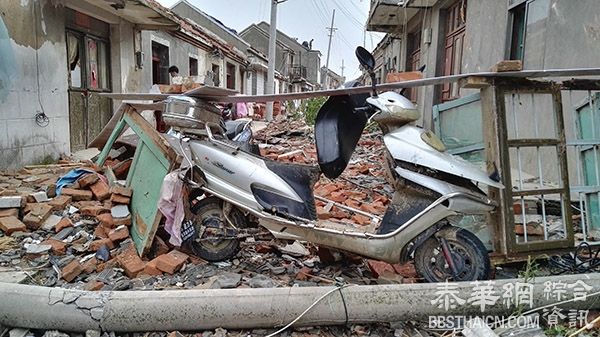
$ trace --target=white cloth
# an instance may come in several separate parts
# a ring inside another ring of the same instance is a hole
[[[182,242],[181,233],[181,229],[185,214],[183,190],[183,183],[179,177],[179,171],[177,170],[166,175],[161,186],[160,197],[158,203],[158,208],[165,217],[165,230],[170,234],[170,238],[169,242],[175,246],[181,246]]]

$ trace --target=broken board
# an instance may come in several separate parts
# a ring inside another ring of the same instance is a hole
[[[180,158],[161,135],[129,105],[124,111],[123,115],[117,124],[101,153],[96,164],[102,166],[114,144],[124,128],[128,126],[140,137],[127,178],[127,186],[133,190],[130,206],[132,221],[131,235],[137,251],[140,256],[144,255],[150,247],[162,216],[157,207],[161,188],[164,177],[180,162]]]

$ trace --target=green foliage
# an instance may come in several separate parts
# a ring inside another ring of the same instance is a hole
[[[314,125],[317,114],[322,105],[324,104],[328,97],[317,97],[303,100],[298,111],[303,114],[305,122],[309,125]]]
[[[556,337],[564,337],[569,336],[577,330],[574,328],[570,328],[563,325],[555,325],[557,326],[550,327],[544,330],[544,334],[547,336]]]
[[[534,279],[535,279],[535,277],[539,275],[539,265],[534,257],[532,260],[531,256],[528,256],[527,264],[523,270],[519,272],[519,277],[523,279],[524,282],[528,282]]]

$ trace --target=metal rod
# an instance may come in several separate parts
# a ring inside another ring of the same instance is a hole
[[[370,218],[374,218],[380,221],[383,218],[374,214],[370,213],[350,207],[326,198],[319,196],[315,195],[314,198],[328,203],[331,203],[337,207],[362,215],[366,216]]]

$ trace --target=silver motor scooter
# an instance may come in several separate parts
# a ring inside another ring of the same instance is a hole
[[[184,238],[196,254],[209,261],[228,260],[238,252],[240,237],[250,229],[249,214],[258,219],[258,223],[276,236],[308,241],[318,245],[350,252],[391,263],[402,263],[414,259],[416,271],[429,282],[479,280],[488,278],[490,263],[486,248],[476,236],[467,230],[450,225],[446,218],[460,214],[482,214],[492,211],[496,206],[479,187],[479,183],[498,188],[503,186],[469,163],[445,152],[442,142],[431,132],[409,124],[421,116],[412,102],[396,92],[376,93],[374,84],[372,94],[331,96],[320,109],[315,124],[315,139],[319,166],[300,165],[274,161],[243,149],[242,144],[230,141],[218,134],[221,130],[218,124],[203,120],[204,129],[184,133],[190,150],[188,160],[190,168],[182,177],[190,188],[191,215],[184,224]],[[370,226],[355,226],[317,219],[313,187],[321,173],[332,179],[338,177],[345,169],[369,119],[376,122],[383,131],[389,179],[395,189],[393,198],[382,219],[374,215]],[[194,109],[194,99],[170,97],[165,110],[166,115],[178,119],[191,119],[177,114],[170,106],[180,104],[189,105],[188,113]],[[360,46],[356,52],[360,62],[370,72],[373,84],[374,57]]]

